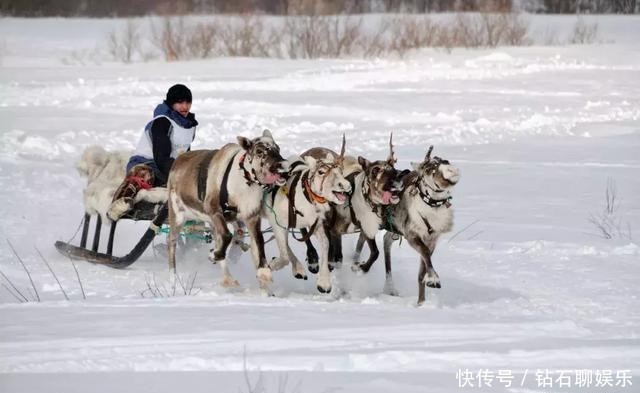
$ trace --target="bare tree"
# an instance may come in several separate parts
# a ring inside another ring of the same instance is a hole
[[[137,23],[131,19],[127,19],[125,27],[122,31],[112,31],[108,37],[108,49],[109,53],[114,60],[121,61],[125,63],[132,63],[135,53],[140,51],[141,47],[141,37]]]

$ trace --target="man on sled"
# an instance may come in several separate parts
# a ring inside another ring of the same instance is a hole
[[[111,220],[116,221],[132,209],[135,203],[135,197],[141,189],[147,190],[153,187],[165,187],[170,169],[175,159],[181,154],[190,150],[191,144],[195,137],[196,128],[198,124],[194,114],[190,112],[192,101],[192,93],[187,87],[181,84],[177,84],[168,89],[165,101],[155,108],[153,118],[145,127],[133,156],[129,160],[125,179],[116,191],[111,205],[107,214]]]

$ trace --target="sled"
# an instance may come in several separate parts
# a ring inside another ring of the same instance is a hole
[[[93,263],[107,266],[118,269],[123,269],[134,263],[144,252],[157,234],[161,232],[162,225],[167,221],[168,209],[166,203],[161,204],[157,204],[141,201],[135,205],[133,209],[117,221],[111,222],[110,231],[106,250],[106,254],[98,251],[102,224],[102,218],[98,214],[91,249],[87,248],[87,241],[91,217],[92,216],[85,212],[82,234],[79,247],[66,242],[58,241],[55,244],[56,249],[62,254],[74,260],[84,260]],[[150,221],[149,227],[129,253],[121,257],[113,256],[113,245],[117,223],[122,219],[127,219],[137,221]]]

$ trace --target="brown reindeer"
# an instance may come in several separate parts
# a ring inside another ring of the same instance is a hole
[[[351,182],[353,191],[349,199],[349,203],[342,205],[333,205],[325,224],[325,229],[330,239],[329,261],[333,264],[338,264],[342,262],[342,253],[341,238],[343,234],[353,233],[360,230],[369,245],[370,253],[367,262],[356,262],[351,269],[367,273],[379,255],[379,251],[375,242],[375,236],[383,225],[383,206],[398,203],[402,185],[396,181],[398,174],[394,166],[396,161],[391,135],[389,142],[389,155],[386,160],[370,161],[361,156],[356,159],[349,156],[345,157],[345,177]],[[309,268],[311,272],[317,271],[317,263],[313,256],[315,250],[311,242],[307,242],[307,250]],[[314,156],[330,154],[337,154],[325,148],[314,148],[302,154]]]
[[[451,192],[460,179],[460,171],[448,161],[439,157],[430,157],[434,146],[430,146],[423,162],[419,163],[412,163],[413,171],[402,178],[404,188],[399,204],[385,207],[384,216],[389,218],[385,221],[384,250],[385,264],[388,268],[385,287],[389,287],[394,291],[391,276],[391,244],[402,236],[406,238],[409,244],[420,254],[421,262],[418,277],[418,306],[425,302],[425,286],[437,289],[441,287],[440,279],[433,266],[431,258],[440,235],[450,231],[453,225],[453,211],[451,203]],[[363,243],[361,238],[356,248],[356,254],[360,253]]]
[[[323,293],[331,292],[330,272],[328,266],[328,239],[323,228],[326,213],[330,210],[332,204],[344,204],[347,200],[352,187],[343,174],[344,136],[342,154],[338,156],[328,155],[317,158],[307,156],[300,160],[291,162],[291,168],[286,186],[268,196],[262,213],[269,219],[279,250],[279,257],[274,259],[270,264],[275,271],[291,263],[295,278],[306,278],[305,270],[292,251],[288,243],[287,230],[297,228],[309,228],[310,234],[306,235],[307,240],[312,233],[320,243],[320,270],[317,281],[317,289]]]
[[[176,267],[175,252],[177,238],[184,223],[191,218],[209,222],[215,235],[215,248],[211,250],[209,257],[213,262],[220,262],[223,273],[222,285],[226,287],[239,286],[238,282],[231,276],[225,259],[227,249],[233,237],[226,224],[239,218],[246,223],[251,237],[251,251],[261,289],[269,292],[268,285],[271,281],[271,272],[266,262],[264,248],[264,240],[261,232],[260,221],[261,202],[265,188],[285,184],[288,165],[280,154],[279,148],[269,131],[265,130],[262,136],[251,140],[242,136],[238,136],[238,144],[230,143],[217,150],[201,150],[184,153],[176,159],[171,170],[168,181],[169,199],[169,221],[171,229],[169,237],[169,263],[171,271],[175,274]]]

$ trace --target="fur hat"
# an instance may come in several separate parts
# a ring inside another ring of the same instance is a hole
[[[166,97],[165,102],[166,100],[167,105],[172,106],[174,103],[186,101],[187,102],[192,102],[192,94],[190,90],[184,85],[180,84],[176,84],[168,89]]]

